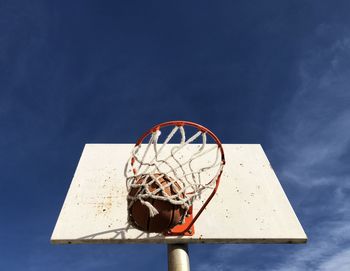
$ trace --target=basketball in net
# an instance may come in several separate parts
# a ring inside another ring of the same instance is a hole
[[[156,174],[152,177],[146,175],[139,178],[136,184],[141,186],[139,187],[131,188],[129,192],[129,197],[132,198],[143,193],[142,190],[148,188],[150,193],[156,196],[160,197],[159,199],[150,197],[145,199],[144,204],[139,200],[134,201],[133,203],[130,208],[130,218],[134,226],[142,230],[149,232],[162,232],[177,225],[183,220],[187,210],[180,205],[176,205],[162,199],[161,197],[168,197],[177,196],[184,199],[184,194],[177,193],[182,189],[178,183],[161,174]],[[150,216],[149,213],[149,206],[153,206],[151,208],[156,210],[158,214]],[[129,198],[129,204],[133,202]],[[150,205],[146,206],[145,202]]]
[[[127,200],[128,204],[128,222],[134,227],[146,232],[154,232],[172,234],[177,225],[186,224],[184,230],[178,233],[183,234],[189,230],[215,194],[218,188],[221,174],[225,163],[222,145],[216,135],[206,128],[196,123],[184,121],[170,121],[155,126],[140,137],[133,149],[125,168],[126,183],[128,192]],[[201,206],[191,221],[185,221],[195,201],[201,199]]]

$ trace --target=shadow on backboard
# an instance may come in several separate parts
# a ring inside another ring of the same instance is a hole
[[[118,241],[122,242],[128,240],[148,239],[157,238],[164,236],[160,233],[156,234],[157,233],[153,233],[143,232],[129,225],[128,226],[120,228],[113,229],[105,231],[103,231],[88,235],[77,238],[77,240],[82,241],[80,242],[95,240],[105,240],[106,242],[111,241]],[[128,236],[128,232],[134,232]],[[137,233],[137,235],[134,234]]]

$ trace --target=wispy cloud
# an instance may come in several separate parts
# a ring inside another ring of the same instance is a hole
[[[269,266],[259,266],[259,270],[291,271],[312,270],[344,270],[349,267],[350,251],[349,243],[350,239],[350,214],[347,206],[350,206],[349,190],[350,186],[349,154],[350,144],[350,35],[341,32],[341,39],[334,41],[327,47],[313,49],[305,53],[305,57],[299,63],[299,73],[300,83],[297,91],[287,107],[279,108],[271,122],[271,146],[268,151],[274,160],[278,161],[278,174],[283,183],[288,183],[289,187],[297,187],[300,193],[293,193],[293,202],[297,202],[297,212],[302,221],[309,236],[309,243],[304,246],[293,247],[290,251],[287,247],[276,246],[275,250],[268,250],[273,254],[275,259],[269,262]],[[258,263],[253,266],[248,262],[242,264],[240,258],[245,255],[234,251],[226,250],[228,246],[224,246],[215,252],[218,260],[213,259],[211,263],[202,263],[202,270],[229,270],[233,267],[246,268],[246,270],[256,270]],[[337,26],[323,25],[316,30],[316,40],[328,35],[330,31],[337,31]],[[265,253],[260,247],[249,246],[249,253],[257,255]],[[284,253],[280,254],[281,249]]]
[[[281,168],[281,178],[292,185],[299,185],[299,189],[303,189],[303,198],[299,198],[301,215],[305,223],[306,229],[310,234],[310,244],[290,255],[276,265],[272,270],[344,270],[349,267],[350,248],[347,244],[350,239],[350,215],[347,206],[350,206],[350,201],[348,196],[350,181],[349,160],[350,136],[350,42],[349,35],[344,34],[342,38],[334,42],[329,47],[308,52],[308,57],[300,62],[300,69],[301,87],[285,111],[284,116],[278,124],[282,128],[280,133],[273,138],[276,151],[283,153],[284,159]],[[329,26],[327,31],[337,31],[334,27]],[[328,34],[323,31],[317,31],[323,35]]]
[[[350,263],[350,249],[348,248],[349,249],[345,249],[338,253],[332,256],[328,259],[320,264],[319,269],[319,270],[323,271],[330,270],[347,271],[349,269]]]
[[[346,37],[341,40],[335,41],[330,48],[311,52],[309,58],[302,61],[299,68],[301,81],[301,86],[288,108],[283,109],[284,117],[276,124],[281,132],[274,137],[274,144],[279,152],[283,152],[285,159],[281,174],[289,180],[307,186],[336,182],[335,177],[343,178],[342,173],[346,166],[342,157],[349,152],[350,136],[350,50],[350,40]]]

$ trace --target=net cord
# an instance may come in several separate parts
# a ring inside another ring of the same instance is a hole
[[[158,150],[158,141],[161,134],[160,130],[156,130],[152,134],[140,159],[138,155],[142,145],[138,145],[133,148],[132,153],[124,170],[126,178],[126,186],[129,193],[132,189],[137,189],[137,193],[131,197],[130,192],[127,197],[129,202],[128,207],[129,212],[133,204],[138,200],[148,208],[150,217],[157,215],[158,211],[148,200],[153,199],[166,201],[176,205],[180,205],[187,211],[195,199],[200,198],[202,191],[213,188],[213,184],[222,170],[224,164],[219,160],[220,152],[217,144],[204,152],[207,141],[207,137],[205,132],[199,131],[186,140],[186,134],[183,126],[175,126],[169,134]],[[174,156],[181,151],[184,147],[193,142],[202,134],[202,143],[197,151],[192,154],[189,159],[182,163]],[[195,160],[211,152],[216,149],[217,151],[214,161],[208,166],[195,170],[192,164]],[[180,132],[181,138],[179,145],[175,146],[170,149],[170,154],[163,159],[159,159],[160,154],[178,131]],[[203,184],[201,178],[202,173],[218,166],[217,174],[211,180]],[[154,157],[149,161],[144,161],[153,145]],[[132,166],[134,175],[128,176],[128,168]],[[177,193],[169,195],[166,191],[168,187]],[[164,173],[160,167],[165,165],[170,169]],[[166,184],[159,182],[163,177],[167,180]],[[184,169],[187,164],[189,168],[189,173]],[[149,186],[158,187],[151,191]],[[169,162],[170,158],[175,164],[174,166]],[[173,173],[174,179],[168,176]],[[181,170],[181,175],[176,171]]]

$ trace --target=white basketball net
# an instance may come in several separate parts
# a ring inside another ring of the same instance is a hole
[[[160,130],[153,132],[148,143],[135,146],[125,168],[126,183],[128,192],[136,188],[138,192],[134,196],[128,195],[129,204],[128,211],[132,207],[133,203],[139,200],[144,205],[148,207],[150,217],[157,215],[158,211],[151,203],[151,199],[167,201],[175,205],[179,205],[187,211],[192,204],[194,200],[199,199],[204,190],[214,188],[218,176],[222,170],[223,166],[221,159],[219,146],[216,144],[207,144],[207,133],[199,131],[187,139],[186,138],[185,130],[183,126],[175,126],[162,143]],[[181,138],[179,143],[175,144],[169,144],[176,133],[180,133]],[[166,187],[171,187],[175,194],[171,195],[165,192]],[[166,184],[159,181],[163,177],[169,180]],[[148,188],[151,184],[154,190],[154,183],[158,189],[152,191]]]

